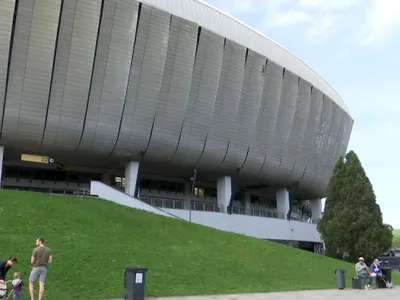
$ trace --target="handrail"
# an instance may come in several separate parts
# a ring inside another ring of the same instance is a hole
[[[253,216],[270,218],[285,219],[285,216],[283,212],[279,212],[274,210],[263,208],[249,207],[247,208],[243,206],[234,205],[232,208],[232,213],[234,214],[247,215]]]
[[[99,183],[108,187],[122,194],[124,194],[129,197],[140,201],[149,205],[151,204],[149,204],[142,200],[137,198],[135,198],[128,194],[118,189],[111,186],[107,185],[100,181],[97,181],[93,180],[90,182],[94,182]],[[158,207],[154,206],[151,205],[153,207],[158,210],[175,218],[186,221],[182,218],[173,214]]]

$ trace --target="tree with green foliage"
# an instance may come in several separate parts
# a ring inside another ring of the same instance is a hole
[[[367,176],[355,152],[351,151],[343,158],[342,156],[336,164],[336,165],[328,186],[327,197],[325,204],[325,208],[322,220],[318,223],[318,229],[326,246],[326,254],[333,257],[341,257],[345,253],[349,254],[349,259],[354,260],[360,255],[365,256],[371,259],[383,251],[388,249],[391,245],[393,235],[391,226],[383,223],[381,210],[376,201],[372,185]]]

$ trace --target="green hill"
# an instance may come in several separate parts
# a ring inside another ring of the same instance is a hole
[[[398,229],[394,229],[393,232],[393,236],[392,247],[395,248],[400,248],[400,230]]]
[[[13,271],[21,271],[27,283],[29,272],[29,262],[35,239],[41,235],[47,240],[47,244],[53,251],[54,262],[49,269],[46,299],[91,299],[122,298],[123,292],[122,281],[124,266],[141,266],[150,268],[147,279],[147,294],[153,296],[238,293],[335,288],[334,269],[343,268],[348,271],[347,285],[350,285],[349,279],[353,274],[353,265],[275,243],[225,232],[124,207],[100,199],[63,196],[2,190],[0,194],[0,227],[2,231],[0,238],[0,258],[16,255],[20,261]]]

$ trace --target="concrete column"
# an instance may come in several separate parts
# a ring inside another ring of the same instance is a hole
[[[129,162],[125,168],[125,193],[133,197],[135,193],[136,184],[137,180],[139,167],[139,163],[137,162]]]
[[[311,199],[311,204],[312,218],[314,221],[318,220],[322,218],[322,203],[321,199],[313,199],[312,201]]]
[[[277,190],[276,195],[277,211],[284,214],[284,218],[286,219],[287,215],[288,214],[290,209],[289,192],[285,187],[284,189]]]
[[[226,212],[229,205],[232,192],[231,176],[230,178],[229,176],[225,176],[220,178],[217,180],[217,191],[218,205],[222,205],[222,211]]]
[[[2,186],[2,173],[3,163],[4,147],[0,145],[0,190]]]

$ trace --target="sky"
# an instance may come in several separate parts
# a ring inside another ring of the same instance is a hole
[[[318,73],[339,93],[346,103],[355,122],[353,128],[348,150],[355,150],[372,184],[383,215],[384,222],[400,229],[400,192],[397,188],[400,172],[400,156],[397,152],[400,148],[400,0],[205,0],[211,5],[231,15],[261,32],[293,53]]]

